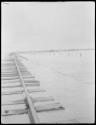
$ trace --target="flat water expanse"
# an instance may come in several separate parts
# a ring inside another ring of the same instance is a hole
[[[94,122],[94,106],[95,100],[94,102],[95,94],[95,61],[94,57],[95,55],[94,50],[90,51],[86,51],[70,52],[48,53],[44,53],[30,54],[32,53],[26,54],[22,54],[22,56],[26,57],[28,60],[23,61],[26,66],[32,74],[36,76],[36,78],[40,80],[41,84],[42,87],[46,89],[49,93],[50,95],[54,96],[54,98],[63,104],[65,108],[67,108],[73,112],[74,112],[75,115],[77,120],[82,123],[90,123]]]

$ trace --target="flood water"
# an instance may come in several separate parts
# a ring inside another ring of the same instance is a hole
[[[76,119],[81,123],[93,123],[94,121],[94,115],[95,93],[95,57],[94,59],[95,55],[94,50],[90,51],[86,51],[62,52],[55,53],[57,52],[51,53],[41,53],[31,54],[33,53],[25,54],[20,54],[23,56],[27,58],[27,60],[22,59],[22,61],[31,73],[35,75],[38,80],[39,78],[41,87],[45,88],[50,95],[51,95],[63,105],[64,105],[65,108],[70,110],[71,111],[75,114],[75,119]]]

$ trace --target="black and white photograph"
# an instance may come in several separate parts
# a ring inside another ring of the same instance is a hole
[[[89,1],[72,1],[42,2],[29,2],[1,2],[1,123],[6,124],[43,124],[41,123],[62,124],[91,123],[95,123],[95,2]]]

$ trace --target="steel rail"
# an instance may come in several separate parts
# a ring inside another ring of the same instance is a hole
[[[34,107],[33,102],[29,95],[28,91],[26,87],[21,73],[19,68],[18,64],[17,60],[18,62],[18,58],[16,54],[14,57],[14,61],[19,75],[21,83],[25,92],[26,100],[26,104],[27,102],[28,108],[29,108],[28,113],[31,123],[40,123],[39,120],[38,115],[37,117],[36,111]]]

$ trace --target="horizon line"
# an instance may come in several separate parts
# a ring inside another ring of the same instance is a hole
[[[35,53],[38,52],[36,53],[41,52],[57,52],[70,51],[74,51],[87,50],[95,50],[95,48],[87,48],[83,49],[56,49],[44,50],[35,50],[23,51],[17,51],[15,52],[22,53]]]

